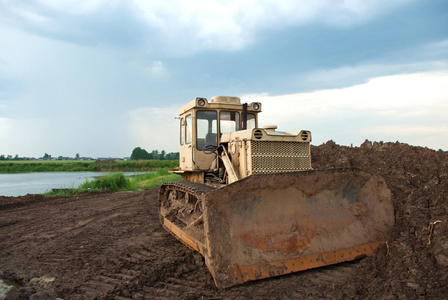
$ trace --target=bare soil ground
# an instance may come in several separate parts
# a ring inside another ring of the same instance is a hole
[[[94,193],[68,198],[45,198],[39,195],[29,195],[22,197],[0,197],[0,279],[16,288],[9,296],[20,299],[126,299],[318,299],[448,299],[448,154],[400,143],[372,143],[367,141],[359,147],[343,147],[330,142],[312,148],[314,169],[357,167],[371,173],[382,175],[391,189],[395,212],[395,225],[387,245],[377,250],[374,256],[357,261],[249,283],[225,290],[217,290],[201,256],[179,242],[161,227],[158,216],[158,188],[142,192]]]

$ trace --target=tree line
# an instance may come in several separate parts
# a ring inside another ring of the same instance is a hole
[[[3,155],[5,154],[0,155],[0,161],[16,161],[37,160],[87,160],[85,159],[93,160],[93,158],[84,158],[86,157],[81,158],[78,152],[75,156],[74,158],[68,157],[59,156],[57,159],[52,157],[52,155],[45,153],[43,156],[37,159],[33,157],[20,157],[16,154],[14,157],[11,155]]]
[[[130,159],[133,160],[179,160],[179,152],[174,152],[168,153],[164,150],[161,151],[155,150],[148,152],[144,149],[140,147],[136,147],[132,152]],[[10,155],[4,156],[6,155],[0,155],[0,161],[21,160],[37,160],[34,158],[20,157],[17,155],[14,156]],[[73,159],[71,158],[59,156],[57,159],[58,160],[84,160],[88,158],[81,157],[78,152]],[[57,160],[46,152],[43,157],[39,158],[40,160]],[[93,158],[89,158],[89,159],[93,160]]]
[[[2,154],[1,156],[0,154],[0,161],[13,160],[28,160],[28,158],[18,157],[20,156],[16,155],[13,157],[12,155],[8,155],[6,156]]]
[[[163,150],[159,152],[158,150],[154,150],[150,153],[140,147],[136,147],[132,152],[131,156],[131,160],[147,159],[160,160],[178,160],[179,158],[179,152],[175,152],[167,153]]]

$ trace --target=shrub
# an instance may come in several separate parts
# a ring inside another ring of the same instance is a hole
[[[122,173],[114,173],[110,174],[96,178],[92,181],[85,180],[87,181],[79,186],[80,191],[90,190],[101,190],[120,191],[129,189],[131,185],[130,180]]]

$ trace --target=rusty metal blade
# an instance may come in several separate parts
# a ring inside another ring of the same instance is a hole
[[[305,172],[251,176],[222,188],[206,194],[203,202],[205,239],[204,255],[208,267],[214,278],[216,286],[223,288],[249,281],[351,260],[371,254],[375,248],[387,239],[388,232],[394,222],[394,218],[390,192],[383,178],[357,170],[344,170],[346,171]]]

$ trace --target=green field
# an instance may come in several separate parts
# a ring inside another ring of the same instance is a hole
[[[15,173],[38,172],[67,172],[90,171],[119,171],[126,172],[155,170],[159,168],[174,168],[178,166],[178,160],[138,160],[122,161],[106,160],[76,161],[41,160],[37,161],[0,161],[0,173]]]

